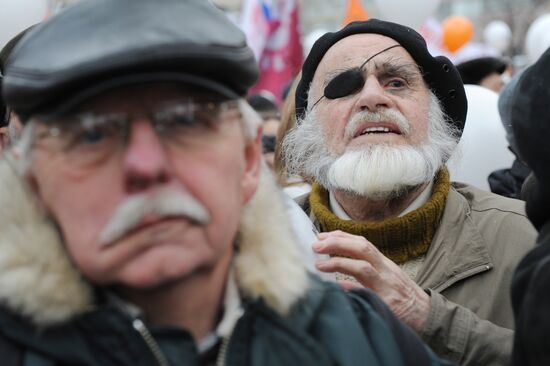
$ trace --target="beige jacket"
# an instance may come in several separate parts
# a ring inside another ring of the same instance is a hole
[[[504,365],[508,363],[512,348],[514,321],[510,298],[511,275],[519,261],[535,244],[536,232],[525,215],[523,202],[502,197],[465,184],[453,183],[448,196],[442,219],[416,280],[419,285],[431,294],[431,310],[421,336],[440,356],[462,365]],[[308,195],[299,198],[298,202],[309,215],[314,224],[318,229],[318,222],[309,210]]]

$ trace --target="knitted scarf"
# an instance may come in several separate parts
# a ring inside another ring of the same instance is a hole
[[[378,222],[361,222],[341,219],[331,212],[329,202],[329,193],[317,183],[313,184],[309,200],[312,212],[316,216],[322,232],[337,230],[363,236],[371,242],[386,256],[398,264],[404,263],[425,254],[428,250],[444,210],[447,196],[450,188],[449,174],[447,169],[443,168],[435,178],[432,195],[425,205],[401,217],[393,218]]]

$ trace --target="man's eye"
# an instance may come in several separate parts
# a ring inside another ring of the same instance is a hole
[[[172,122],[176,124],[180,127],[190,127],[195,125],[197,121],[196,120],[192,113],[177,113],[171,116],[173,117],[171,118]]]
[[[177,128],[183,128],[187,129],[192,128],[199,128],[199,129],[212,127],[214,124],[214,120],[218,117],[215,113],[207,111],[197,110],[192,111],[194,112],[180,113],[174,113],[167,119],[165,124]]]
[[[393,88],[402,88],[406,86],[406,82],[400,79],[391,79],[387,84],[388,87]]]
[[[76,121],[69,123],[63,134],[64,143],[67,148],[86,147],[91,147],[98,146],[113,138],[123,129],[124,121],[125,121],[124,116],[116,114],[96,116],[91,114],[81,116],[78,122]]]
[[[71,139],[71,146],[84,145],[94,145],[98,144],[102,142],[107,138],[109,134],[106,128],[93,127],[95,128],[83,129],[79,131],[75,131]]]
[[[196,123],[194,116],[194,113],[186,108],[180,108],[176,107],[171,109],[165,110],[157,113],[153,118],[156,122],[155,128],[159,131],[164,131],[165,129],[178,128],[185,128],[194,126]]]
[[[66,149],[87,148],[102,146],[104,144],[110,139],[112,138],[112,128],[108,128],[107,126],[94,126],[96,127],[83,128],[69,131],[65,134],[64,143]]]

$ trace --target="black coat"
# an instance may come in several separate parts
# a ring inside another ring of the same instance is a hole
[[[521,191],[523,183],[531,171],[527,165],[526,165],[517,158],[513,163],[511,168],[507,169],[503,169],[495,171],[489,175],[488,180],[491,192],[507,197],[517,199],[521,199]]]
[[[514,276],[512,284],[512,301],[516,322],[516,330],[513,355],[513,364],[518,366],[543,365],[550,365],[550,220],[541,228],[536,248],[531,251],[519,264]]]

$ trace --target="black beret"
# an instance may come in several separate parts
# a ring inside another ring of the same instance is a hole
[[[542,213],[546,219],[550,214],[548,207],[550,203],[550,143],[550,114],[548,114],[548,106],[550,102],[550,90],[548,86],[550,82],[550,48],[539,59],[539,60],[523,72],[513,93],[512,100],[511,115],[512,127],[520,155],[533,171],[536,180],[532,193],[527,201],[527,214],[536,226],[542,224]]]
[[[36,27],[25,36],[13,51],[7,65],[2,90],[6,103],[24,118],[33,115],[76,104],[86,98],[114,86],[135,82],[176,80],[201,86],[232,98],[244,96],[257,79],[259,72],[253,53],[247,46],[245,37],[241,30],[230,21],[225,14],[208,1],[200,0],[93,0],[81,2],[65,10]]]
[[[373,33],[382,35],[392,38],[405,48],[420,67],[425,81],[440,101],[444,111],[458,129],[462,131],[464,127],[467,110],[467,102],[464,87],[459,74],[452,62],[444,56],[433,57],[429,52],[424,38],[417,32],[411,28],[395,23],[375,19],[353,22],[336,32],[327,33],[317,40],[313,46],[303,65],[302,76],[296,91],[296,119],[302,118],[308,106],[308,91],[315,72],[327,50],[340,40],[351,35],[363,33]]]
[[[464,84],[472,84],[479,85],[482,80],[483,79],[493,73],[502,74],[506,70],[507,64],[504,60],[494,57],[483,57],[474,59],[461,63],[456,66],[460,74]]]

